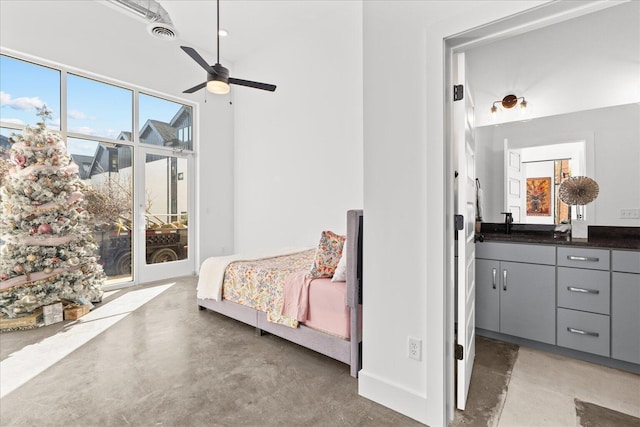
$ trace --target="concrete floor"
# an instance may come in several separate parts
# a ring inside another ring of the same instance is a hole
[[[175,284],[138,308],[87,318],[102,308],[117,307],[123,296],[161,283],[119,291],[109,297],[85,318],[85,326],[97,328],[98,323],[111,320],[113,324],[65,357],[51,361],[51,366],[0,399],[0,426],[119,426],[126,425],[149,426],[419,426],[417,422],[357,395],[357,380],[350,377],[348,366],[273,336],[256,336],[253,328],[209,311],[198,311],[195,301],[195,277],[179,279]],[[507,394],[497,405],[498,414],[490,424],[505,427],[530,425],[577,426],[574,397],[635,416],[640,416],[640,378],[635,375],[558,356],[521,348],[515,360]],[[0,334],[0,356],[3,366],[13,352],[34,350],[34,345],[54,343],[34,364],[42,362],[56,352],[56,339],[71,337],[81,323],[64,322],[32,330]],[[484,384],[504,375],[495,375],[480,365],[474,374]],[[470,398],[468,406],[483,405],[485,386]],[[464,425],[487,425],[487,421],[478,419],[482,424],[467,420]],[[494,362],[489,370],[501,370]],[[2,368],[1,376],[13,374]]]

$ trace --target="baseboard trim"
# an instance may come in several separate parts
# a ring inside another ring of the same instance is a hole
[[[400,385],[390,382],[363,369],[359,371],[358,384],[358,391],[359,395],[382,405],[427,425],[427,396],[416,392]]]
[[[593,363],[638,374],[640,374],[640,364],[633,363],[614,359],[567,348],[526,339],[479,328],[475,328],[477,336],[481,336],[515,344],[526,347],[557,354]]]

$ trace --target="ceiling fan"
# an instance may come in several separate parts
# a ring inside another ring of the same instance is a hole
[[[229,77],[229,70],[220,64],[220,23],[219,0],[217,0],[217,30],[216,34],[217,42],[217,61],[213,66],[209,65],[193,48],[181,45],[181,49],[189,55],[194,60],[207,71],[207,81],[186,90],[182,93],[193,93],[205,87],[211,92],[218,94],[225,94],[229,92],[229,85],[232,84],[254,88],[265,90],[273,92],[276,88],[275,85],[245,80]]]

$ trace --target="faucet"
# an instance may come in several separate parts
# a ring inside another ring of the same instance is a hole
[[[513,217],[511,212],[502,212],[500,213],[505,215],[505,228],[506,234],[511,234],[511,230],[513,222]]]

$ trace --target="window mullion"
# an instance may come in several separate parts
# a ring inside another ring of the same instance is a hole
[[[66,141],[68,137],[67,118],[67,71],[64,69],[60,69],[60,110],[59,114],[60,120],[60,129],[62,137]]]

